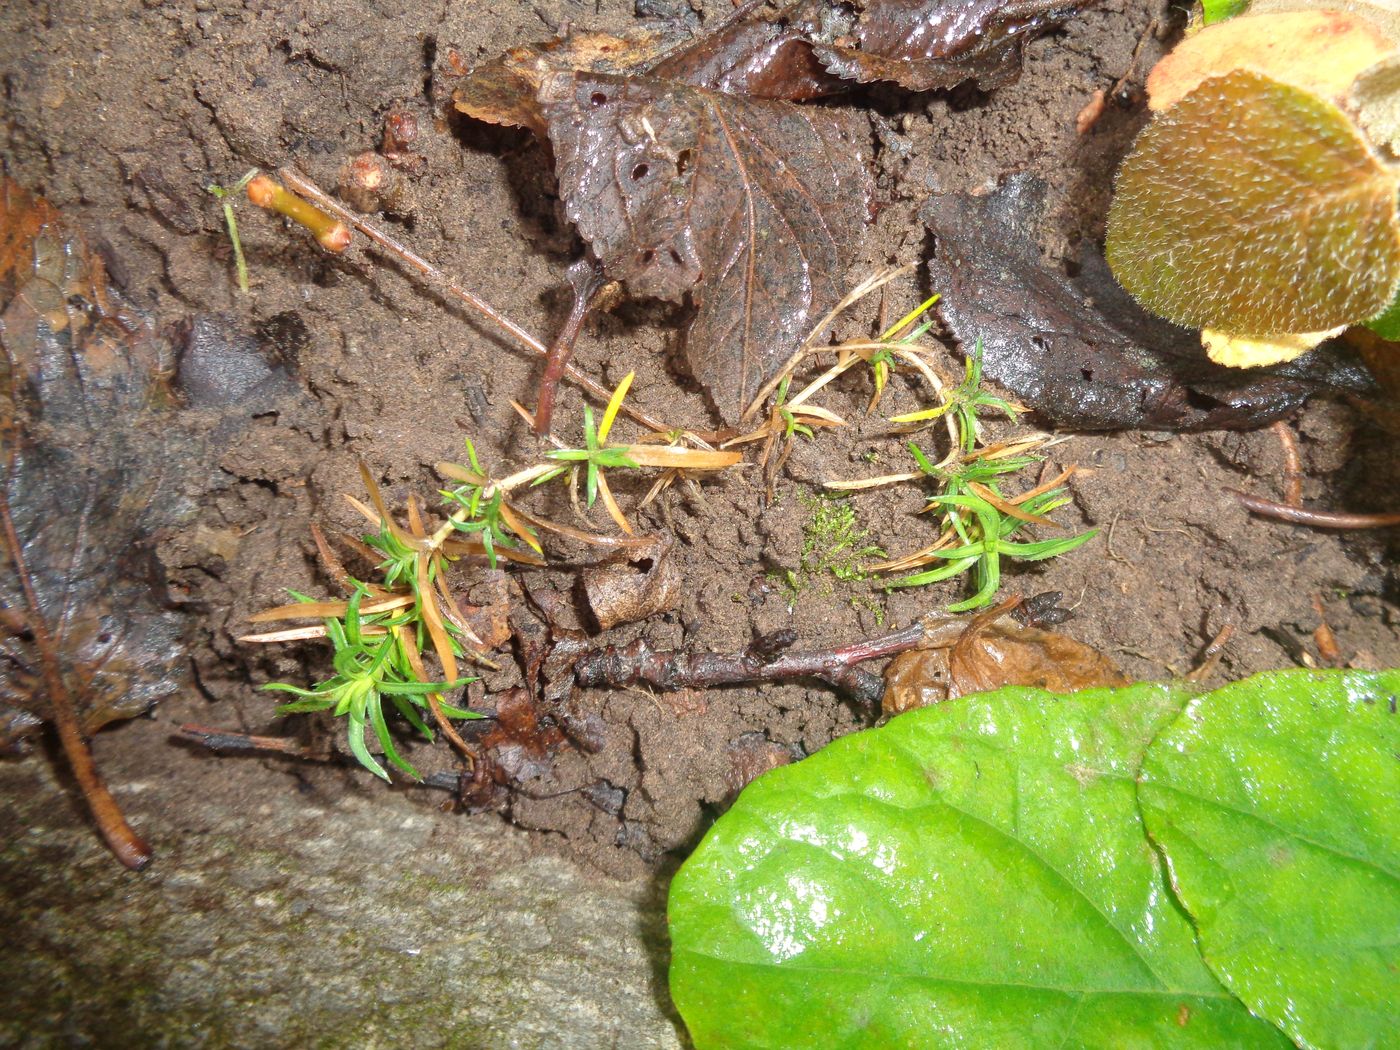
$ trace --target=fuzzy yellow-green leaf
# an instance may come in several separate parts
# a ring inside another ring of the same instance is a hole
[[[1381,28],[1359,14],[1334,10],[1306,10],[1244,16],[1212,26],[1186,39],[1153,68],[1147,82],[1151,109],[1159,113],[1172,107],[1208,79],[1242,68],[1338,101],[1344,98],[1359,73],[1395,52],[1395,46]]]
[[[1205,328],[1201,334],[1202,343],[1210,359],[1218,364],[1239,368],[1259,367],[1291,361],[1344,330],[1345,326],[1318,332],[1269,335],[1265,336],[1231,334]]]
[[[1319,96],[1253,72],[1239,70],[1207,80],[1144,130],[1119,174],[1109,219],[1107,257],[1116,277],[1145,307],[1178,324],[1238,333],[1295,333],[1319,331],[1372,318],[1386,307],[1400,281],[1400,223],[1397,219],[1397,177],[1375,154],[1344,112]]]

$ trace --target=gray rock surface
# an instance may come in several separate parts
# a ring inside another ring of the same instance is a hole
[[[99,737],[98,758],[134,826],[156,846],[157,857],[146,873],[127,873],[112,860],[88,825],[79,800],[56,763],[42,753],[0,766],[0,930],[0,1046],[258,1047],[649,1048],[681,1046],[665,989],[664,880],[622,883],[582,870],[495,819],[441,812],[429,792],[393,793],[365,777],[268,760],[209,756],[170,743],[171,724],[143,720]]]

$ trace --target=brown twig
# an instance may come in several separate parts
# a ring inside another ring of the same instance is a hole
[[[1345,530],[1379,528],[1400,525],[1400,513],[1352,513],[1318,510],[1285,504],[1255,496],[1233,489],[1224,489],[1226,493],[1234,497],[1251,512],[1282,521],[1319,528]]]
[[[1235,631],[1235,626],[1227,622],[1202,652],[1201,657],[1196,667],[1184,677],[1189,681],[1201,681],[1208,677],[1220,663],[1226,646]]]
[[[343,207],[303,175],[289,168],[281,168],[277,174],[283,181],[324,209],[361,232],[370,240],[394,255],[437,287],[493,322],[510,335],[523,347],[542,357],[548,357],[550,351],[543,343],[489,304],[455,282],[448,275],[395,238]],[[605,403],[612,394],[609,390],[572,365],[565,363],[563,375]],[[650,430],[664,432],[669,429],[667,424],[624,403],[620,410],[638,424]]]
[[[26,622],[39,654],[42,678],[65,755],[101,835],[121,863],[134,871],[144,868],[152,858],[153,850],[129,825],[98,771],[87,739],[83,731],[74,700],[63,678],[61,661],[28,572],[9,506],[6,490],[0,488],[0,527],[3,531],[4,545],[19,581],[29,613]],[[7,467],[6,489],[13,470],[13,459]]]
[[[1278,420],[1269,427],[1281,444],[1284,461],[1284,502],[1291,506],[1301,506],[1302,498],[1302,482],[1303,474],[1299,450],[1296,438],[1291,428],[1283,420]]]
[[[581,685],[621,688],[643,683],[665,691],[767,681],[812,678],[823,681],[862,703],[877,705],[884,693],[884,679],[857,666],[868,660],[891,656],[916,648],[925,636],[925,625],[920,621],[889,635],[833,649],[787,652],[773,655],[752,649],[743,653],[689,653],[677,650],[653,651],[643,639],[623,646],[609,646],[583,654],[574,664],[575,678]]]
[[[591,255],[570,267],[568,277],[573,293],[573,304],[564,326],[549,349],[540,381],[533,429],[537,435],[544,436],[550,434],[555,397],[558,384],[562,378],[589,310],[607,283],[601,266]]]

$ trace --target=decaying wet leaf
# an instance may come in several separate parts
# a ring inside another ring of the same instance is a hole
[[[1129,684],[1112,660],[1098,651],[1063,634],[1022,625],[997,611],[972,618],[938,614],[925,618],[925,641],[919,648],[896,656],[885,670],[886,688],[881,707],[887,716],[966,695],[1011,686],[1031,686],[1061,693],[1102,686],[1120,686]]]
[[[680,570],[671,556],[675,542],[668,537],[655,539],[650,545],[621,552],[598,565],[585,570],[582,576],[583,589],[599,627],[606,630],[619,624],[638,621],[678,607],[682,598]]]
[[[891,80],[908,89],[921,91],[954,86],[972,78],[986,91],[1011,81],[1019,74],[1022,48],[1028,38],[1060,25],[1095,0],[857,0],[854,26],[826,28],[814,49],[819,60],[835,75],[861,82]]]
[[[664,58],[651,71],[652,76],[746,97],[798,101],[848,91],[852,84],[827,71],[812,51],[813,34],[820,29],[820,10],[831,5],[816,2],[797,4],[773,19],[760,16],[732,21],[683,50]]]
[[[569,215],[612,279],[625,280],[634,291],[676,301],[690,295],[699,309],[686,342],[690,367],[730,424],[836,301],[869,211],[868,130],[863,116],[832,109],[796,108],[781,102],[832,94],[863,82],[886,79],[920,91],[975,79],[986,89],[1015,75],[1025,39],[1062,22],[1093,0],[867,0],[853,5],[825,0],[800,0],[776,14],[740,16],[687,45],[655,32],[624,38],[584,33],[515,49],[469,73],[453,96],[458,109],[482,120],[531,128],[553,144],[561,192]]]
[[[1095,430],[1130,429],[1197,430],[1258,427],[1299,406],[1310,394],[1329,388],[1370,389],[1366,372],[1326,346],[1287,366],[1242,372],[1208,362],[1193,333],[1150,316],[1118,288],[1098,254],[1086,255],[1074,280],[1044,263],[1036,246],[1044,188],[1038,180],[1021,175],[988,196],[941,195],[932,199],[921,214],[938,239],[930,264],[931,286],[944,295],[937,308],[965,352],[981,341],[985,373],[1054,425]]]
[[[515,688],[502,691],[495,696],[496,714],[494,719],[469,724],[466,729],[476,748],[471,776],[462,786],[463,801],[473,810],[488,809],[507,803],[511,793],[524,783],[545,776],[554,768],[556,755],[569,743],[564,734],[552,720],[545,718],[527,690]],[[483,728],[479,735],[475,732],[478,726]]]
[[[1310,332],[1362,321],[1384,310],[1400,281],[1400,227],[1396,199],[1400,184],[1337,106],[1311,93],[1252,72],[1239,70],[1204,82],[1144,131],[1119,173],[1108,226],[1107,257],[1119,282],[1147,308],[1179,324],[1243,334]]]
[[[1375,378],[1378,389],[1374,397],[1356,399],[1355,403],[1391,434],[1400,436],[1400,344],[1384,338],[1369,327],[1354,327],[1346,333],[1345,340],[1359,355]]]
[[[453,93],[455,108],[473,118],[490,123],[528,128],[543,140],[548,132],[536,96],[543,83],[556,73],[572,71],[625,75],[644,70],[677,45],[677,35],[656,30],[644,30],[622,36],[581,31],[547,42],[513,47],[495,59],[477,66]]]
[[[147,538],[170,508],[149,505],[167,465],[160,433],[170,362],[142,319],[129,310],[107,283],[102,263],[78,235],[64,228],[52,209],[6,180],[0,182],[0,472],[0,502],[11,517],[37,605],[61,666],[62,681],[76,701],[84,731],[139,714],[180,686],[185,676],[180,621],[160,600],[157,583],[161,578]],[[31,607],[7,542],[0,535],[0,746],[15,745],[15,736],[52,717]]]
[[[689,291],[698,308],[687,339],[687,357],[695,377],[708,388],[725,420],[734,423],[760,387],[788,359],[813,326],[842,295],[842,283],[867,217],[872,182],[866,169],[868,148],[863,118],[835,111],[813,110],[782,102],[744,99],[674,83],[586,74],[557,74],[540,93],[554,150],[561,191],[569,214],[610,275],[640,293],[678,301]]]

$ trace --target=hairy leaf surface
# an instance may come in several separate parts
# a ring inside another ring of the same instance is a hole
[[[1147,127],[1120,171],[1109,219],[1107,257],[1116,277],[1145,307],[1180,325],[1253,335],[1319,331],[1372,318],[1386,307],[1400,282],[1400,221],[1397,217],[1398,178],[1380,161],[1342,110],[1311,93],[1253,72],[1241,70],[1207,80]]]

